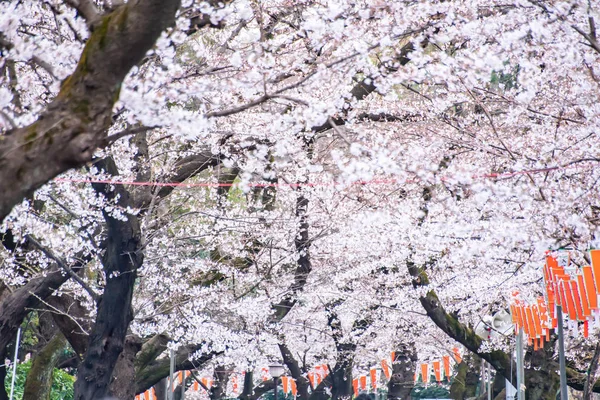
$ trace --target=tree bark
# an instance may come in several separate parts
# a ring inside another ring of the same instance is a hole
[[[479,358],[473,355],[467,354],[457,366],[457,373],[450,388],[450,397],[455,400],[463,400],[469,398],[475,397],[479,380],[479,374],[477,369],[472,366],[478,363]]]
[[[154,360],[146,365],[142,368],[136,370],[135,393],[137,394],[141,393],[155,385],[162,379],[168,376],[170,364],[169,358],[161,358],[163,359]],[[202,346],[200,345],[195,346],[186,346],[177,350],[175,357],[176,360],[175,365],[175,371],[189,370],[202,368],[204,364],[219,353],[211,353],[205,354],[198,358],[190,360],[190,356]]]
[[[284,363],[288,368],[292,377],[292,378],[296,380],[297,390],[297,396],[298,400],[308,400],[309,396],[308,391],[309,383],[307,378],[303,376],[303,372],[300,367],[298,361],[294,357],[292,353],[285,343],[279,343],[278,346]]]
[[[395,351],[395,360],[392,360],[392,375],[388,384],[388,400],[405,400],[410,398],[410,394],[414,386],[413,374],[415,370],[417,358],[413,348],[410,346],[403,346]]]
[[[55,335],[36,356],[33,361],[30,369],[27,375],[24,388],[23,400],[49,400],[51,391],[53,371],[58,361],[62,351],[67,344],[66,338],[59,331]]]
[[[65,80],[58,95],[33,124],[6,132],[0,143],[0,221],[4,220],[14,206],[41,186],[62,172],[83,165],[91,160],[95,150],[102,146],[112,119],[112,107],[118,98],[121,83],[132,67],[139,63],[163,31],[174,22],[175,13],[179,7],[181,0],[142,0],[126,3],[103,17],[97,24],[86,44],[74,73]]]
[[[312,264],[310,256],[309,226],[307,216],[309,201],[302,193],[299,193],[296,199],[296,205],[295,214],[299,219],[299,230],[294,240],[294,244],[298,255],[294,279],[289,290],[290,294],[286,296],[277,304],[273,304],[274,314],[271,319],[273,323],[280,321],[289,313],[296,302],[297,296],[303,289],[306,284],[308,276],[312,270]]]
[[[227,384],[232,369],[223,365],[216,365],[214,373],[214,382],[211,388],[209,396],[211,400],[220,400],[224,398],[226,394]]]
[[[600,343],[597,343],[590,365],[586,378],[584,388],[584,392],[582,400],[592,400],[592,382],[595,382],[596,373],[598,368],[598,364],[600,359]]]
[[[134,363],[137,354],[141,347],[141,341],[139,338],[132,335],[128,335],[125,340],[125,345],[116,363],[112,376],[112,380],[110,386],[110,393],[118,399],[132,399],[136,396],[135,385],[131,384],[136,380]]]
[[[28,283],[6,296],[0,305],[0,360],[4,360],[7,355],[7,347],[16,337],[17,330],[31,309],[40,307],[40,299],[45,299],[70,278],[55,265],[45,276],[36,277],[31,279]],[[0,400],[6,400],[8,397],[4,385],[0,385]],[[0,368],[0,381],[3,382],[6,375],[6,368],[4,362]],[[82,267],[80,265],[76,265],[71,268],[76,270]]]
[[[332,386],[331,398],[332,400],[343,399],[349,399],[353,396],[352,377],[352,371],[354,363],[354,354],[356,349],[356,345],[351,343],[342,343],[338,348],[338,355],[335,366],[330,374]]]
[[[103,211],[107,227],[106,249],[102,261],[106,282],[105,288],[98,305],[96,321],[91,333],[85,358],[79,367],[75,387],[74,399],[79,400],[101,399],[107,395],[114,367],[123,348],[126,334],[133,315],[131,305],[137,272],[143,261],[143,253],[141,249],[141,236],[139,222],[136,216],[128,214],[122,219],[118,219]],[[121,185],[112,189],[107,184],[93,184],[94,189],[105,196],[107,200],[115,202],[123,209],[131,206],[128,192]],[[103,159],[95,164],[112,175],[117,175],[116,164],[110,159]]]
[[[55,308],[52,316],[61,333],[64,335],[75,352],[81,360],[86,352],[89,338],[89,333],[92,327],[91,321],[88,310],[82,306],[79,300],[67,293],[63,293],[59,296],[52,296],[48,298],[47,303]]]
[[[250,400],[250,396],[251,397],[254,390],[253,377],[253,371],[251,370],[247,370],[244,376],[244,379],[242,392],[238,397],[239,400]]]

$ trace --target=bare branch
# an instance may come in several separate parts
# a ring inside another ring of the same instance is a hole
[[[68,266],[64,260],[54,254],[52,251],[41,244],[30,235],[27,235],[27,239],[36,247],[46,255],[46,256],[54,261],[87,291],[91,298],[97,303],[101,297]]]
[[[262,96],[243,105],[236,107],[220,111],[210,112],[204,115],[206,118],[227,116],[242,112],[246,110],[256,106],[267,101],[273,97],[267,94],[266,94]]]
[[[157,126],[143,126],[134,128],[126,129],[109,136],[104,139],[104,146],[107,146],[124,137],[141,133],[157,128]]]
[[[593,17],[589,17],[589,24],[590,32],[589,34],[585,32],[576,26],[572,24],[572,28],[576,31],[588,41],[588,45],[592,48],[597,52],[600,53],[600,45],[597,40],[595,23]]]
[[[47,307],[47,309],[40,309],[36,311],[48,311],[55,314],[63,316],[71,320],[80,329],[82,334],[89,335],[89,332],[81,325],[77,319],[65,312],[55,307],[51,304],[45,301],[45,300],[33,293],[30,294],[38,299],[38,301]]]
[[[59,80],[60,79],[56,76],[52,67],[49,63],[34,55],[32,55],[31,60],[34,64],[36,64],[42,68],[55,80]],[[0,31],[0,47],[3,47],[9,50],[13,48],[14,44],[6,39]]]
[[[5,120],[9,126],[9,130],[11,128],[16,128],[17,125],[16,124],[12,118],[6,113],[4,111],[0,110],[0,116],[5,119]]]

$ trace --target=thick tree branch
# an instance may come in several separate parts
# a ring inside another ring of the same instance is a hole
[[[211,167],[217,166],[221,161],[221,156],[217,154],[213,154],[209,148],[204,151],[184,158],[180,160],[175,164],[174,173],[169,178],[169,182],[180,183]],[[171,193],[174,189],[174,187],[168,186],[164,186],[159,190],[158,195],[161,198],[165,197]]]
[[[89,311],[83,306],[79,300],[68,294],[64,293],[59,296],[50,296],[47,300],[47,308],[52,311],[52,316],[58,327],[78,356],[80,362],[83,357],[87,348],[92,321],[89,315]]]
[[[170,360],[167,356],[166,358],[156,359],[145,366],[136,372],[135,393],[142,393],[159,382],[160,380],[169,375]],[[182,347],[177,350],[175,356],[175,371],[199,369],[207,362],[220,353],[214,352],[204,354],[198,358],[190,358],[194,353],[202,347],[202,344],[198,345],[191,345]]]
[[[64,81],[58,95],[34,124],[7,132],[0,143],[0,221],[4,219],[16,204],[48,181],[66,170],[83,165],[91,160],[95,150],[102,145],[112,121],[112,108],[118,97],[122,81],[131,68],[140,62],[162,32],[174,22],[175,13],[179,7],[181,0],[142,0],[127,3],[102,18],[86,43],[75,72]]]
[[[111,135],[105,138],[103,144],[102,142],[102,147],[107,146],[124,137],[130,136],[149,131],[158,127],[154,126],[142,126],[138,127],[126,129]]]
[[[7,295],[0,304],[0,360],[6,359],[6,352],[8,344],[15,338],[18,328],[32,308],[36,308],[40,306],[40,299],[45,299],[69,279],[69,276],[56,266],[51,268],[44,276],[37,277],[30,279],[28,283]],[[0,368],[0,381],[4,381],[6,374],[6,368],[3,364]],[[3,385],[0,388],[0,399],[8,398]],[[72,267],[73,271],[81,268],[82,264],[77,264]]]
[[[65,3],[76,10],[77,10],[78,14],[80,15],[86,20],[88,27],[92,27],[98,22],[100,18],[100,14],[98,9],[95,5],[91,0],[65,0]]]

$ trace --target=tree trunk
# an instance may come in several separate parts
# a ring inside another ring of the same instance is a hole
[[[388,400],[405,400],[410,398],[410,394],[414,386],[413,374],[415,370],[417,358],[413,348],[409,346],[402,346],[395,351],[395,360],[392,360],[392,375],[388,384]]]
[[[106,282],[104,291],[99,302],[95,325],[92,330],[86,355],[79,367],[75,387],[74,400],[88,400],[101,399],[107,395],[115,365],[123,349],[128,328],[133,316],[131,305],[137,272],[143,261],[143,252],[141,248],[141,235],[139,222],[136,216],[129,214],[122,219],[118,219],[103,211],[107,227],[106,250],[102,259]],[[93,184],[94,189],[105,196],[108,201],[115,202],[124,209],[131,206],[128,192],[121,186],[112,189],[106,184]],[[119,174],[112,159],[105,159],[95,163],[99,168],[113,175]]]
[[[221,365],[216,365],[214,373],[214,382],[211,388],[210,393],[210,400],[219,400],[225,397],[226,393],[227,385],[232,368]]]
[[[590,365],[585,382],[584,388],[584,392],[582,400],[592,400],[592,383],[595,382],[596,373],[598,368],[598,364],[600,359],[600,343],[597,343]]]
[[[141,348],[141,342],[139,338],[130,335],[126,337],[124,349],[119,356],[112,375],[112,381],[110,385],[110,393],[118,399],[122,399],[126,400],[135,398],[135,385],[132,384],[136,379],[134,366],[136,355]]]
[[[333,371],[331,371],[332,387],[332,393],[331,398],[332,400],[343,399],[349,399],[353,396],[352,375],[354,353],[357,345],[345,343],[338,346],[338,358]]]
[[[254,386],[253,383],[253,371],[251,370],[247,370],[244,376],[244,378],[242,392],[238,398],[240,400],[249,400],[253,393]]]
[[[457,367],[457,374],[454,378],[454,380],[450,388],[450,397],[454,400],[466,400],[464,399],[475,397],[479,381],[479,372],[477,368],[473,368],[473,356],[466,355]]]
[[[296,380],[297,388],[297,396],[298,400],[308,400],[309,398],[308,390],[309,384],[308,380],[303,374],[298,362],[294,357],[286,344],[280,343],[278,346],[284,363],[290,371],[292,378]]]
[[[67,344],[66,338],[59,331],[55,335],[37,355],[33,361],[30,369],[27,375],[24,388],[23,400],[49,400],[51,391],[53,371],[61,355],[62,351]]]
[[[165,399],[165,395],[168,389],[168,385],[167,378],[163,378],[154,385],[155,392],[156,396],[157,399],[161,400]]]
[[[33,278],[25,285],[15,290],[4,298],[0,305],[0,360],[4,360],[7,356],[7,347],[16,337],[17,330],[31,309],[39,307],[40,299],[45,299],[65,282],[68,280],[68,276],[60,271],[55,265],[45,276]],[[4,385],[0,385],[0,400],[7,400],[8,398]],[[3,362],[0,368],[0,381],[3,382],[6,375],[6,368]],[[71,267],[76,270],[81,267],[80,265]]]

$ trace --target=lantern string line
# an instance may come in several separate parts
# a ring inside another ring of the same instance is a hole
[[[362,180],[352,181],[347,183],[330,181],[322,182],[304,182],[286,183],[272,182],[239,182],[235,183],[229,182],[224,183],[214,182],[202,182],[194,183],[176,182],[136,181],[82,178],[56,178],[51,182],[60,183],[93,183],[119,185],[192,188],[195,187],[232,187],[236,186],[257,187],[289,187],[293,188],[304,187],[326,187],[356,185],[370,185],[403,184],[417,183],[423,181],[419,179],[382,179]],[[578,168],[583,168],[586,166],[577,163],[586,162],[596,162],[600,161],[599,159],[584,159],[561,166],[556,166],[524,170],[510,172],[477,174],[471,175],[470,179],[475,180],[498,179],[509,178],[524,175],[545,173]],[[439,179],[443,182],[451,182],[465,179],[448,176],[444,176]]]

